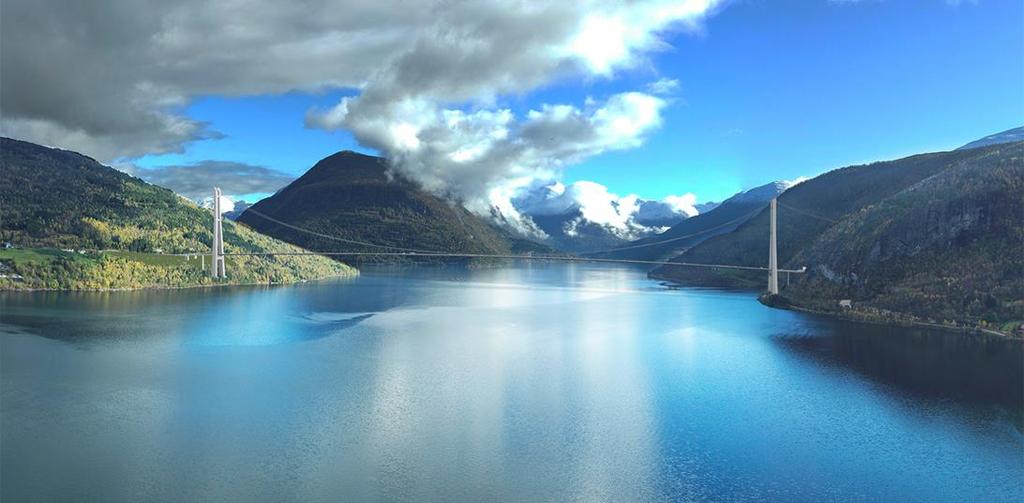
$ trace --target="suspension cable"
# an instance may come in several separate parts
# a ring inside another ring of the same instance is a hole
[[[249,207],[245,212],[250,212],[260,217],[291,229],[327,239],[364,246],[425,254],[430,253],[448,253],[441,250],[432,250],[409,248],[367,242],[343,238],[325,234],[285,222],[264,214]],[[758,208],[752,212],[713,227],[689,234],[648,243],[614,248],[585,253],[589,255],[593,255],[654,246],[685,239],[711,232],[750,218],[764,209]]]
[[[830,223],[834,223],[838,221],[838,219],[832,219],[818,215],[778,202],[777,204],[792,211],[799,213],[803,215]]]
[[[431,257],[520,259],[638,264],[672,266],[682,266],[752,270],[769,270],[765,267],[662,261],[619,259],[609,259],[555,255],[460,253],[393,246],[343,238],[322,233],[282,221],[248,207],[245,211],[288,228],[326,239],[362,246],[395,250],[391,252],[256,252],[224,253],[228,256],[271,256],[286,255],[295,256],[312,255],[335,256],[395,256],[425,258]],[[658,241],[588,253],[591,255],[654,246],[689,238],[713,231],[753,217],[765,208],[758,208],[752,212],[713,227],[685,235]],[[834,222],[828,219],[779,203],[789,209],[818,219]],[[800,273],[805,270],[788,270],[780,269],[779,272]]]
[[[650,265],[679,266],[767,271],[769,267],[731,265],[665,261],[634,260],[628,259],[606,259],[574,256],[548,255],[498,254],[472,253],[426,253],[404,252],[327,252],[308,251],[304,252],[240,252],[224,253],[225,256],[367,256],[393,256],[419,258],[485,258],[582,262],[640,264]],[[779,269],[779,272],[796,273],[803,273],[806,269]]]
[[[443,251],[418,249],[379,244],[343,238],[322,233],[288,223],[269,216],[255,210],[250,207],[243,212],[247,213],[251,213],[275,223],[297,231],[303,232],[323,238],[362,246],[391,249],[401,251],[419,253],[443,253]]]

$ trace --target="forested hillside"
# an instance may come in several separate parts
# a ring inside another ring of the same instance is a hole
[[[547,250],[543,246],[515,236],[490,224],[454,202],[444,200],[422,189],[414,183],[390,173],[383,159],[345,150],[323,159],[301,177],[274,195],[257,203],[243,213],[238,220],[263,233],[311,250],[353,252],[398,251],[405,249],[461,253],[516,253]],[[351,241],[391,246],[396,248],[360,245]],[[298,230],[294,227],[315,232],[320,235]]]
[[[784,268],[810,267],[807,275],[793,275],[794,283],[782,294],[794,302],[819,309],[839,310],[838,299],[853,299],[854,311],[868,317],[889,317],[903,315],[938,322],[1004,324],[1024,318],[1021,308],[1021,252],[1024,241],[1024,202],[1021,197],[1023,142],[921,155],[832,171],[790,189],[779,197],[779,263]],[[713,238],[672,259],[678,261],[763,266],[768,262],[768,213],[767,209],[732,233]],[[666,266],[652,272],[652,276],[686,284],[764,289],[766,274],[757,272],[725,271]]]
[[[1011,331],[1011,325],[1024,321],[1024,142],[979,150],[977,157],[958,160],[947,169],[884,200],[841,219],[789,262],[812,265],[808,274],[785,293],[799,304],[822,310],[838,310],[835,299],[851,299],[858,310],[886,318],[898,312],[939,323],[956,322]]]
[[[139,180],[80,154],[5,138],[0,139],[0,240],[15,248],[0,251],[0,288],[54,288],[67,289],[168,287],[191,286],[213,283],[199,261],[169,254],[208,252],[212,238],[212,214],[168,190]],[[229,257],[228,262],[228,283],[261,283],[282,282],[355,273],[350,267],[321,257]],[[225,251],[302,251],[296,248],[225,220]]]

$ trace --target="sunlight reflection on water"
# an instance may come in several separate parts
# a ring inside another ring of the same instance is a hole
[[[1024,491],[1023,440],[1012,413],[1024,400],[1012,379],[1024,380],[1019,343],[850,324],[762,307],[749,293],[661,289],[635,269],[569,265],[474,270],[434,268],[367,270],[359,279],[283,287],[105,294],[0,294],[0,362],[3,500],[289,500],[322,501],[378,499],[449,500],[741,500],[745,499],[1010,500]]]

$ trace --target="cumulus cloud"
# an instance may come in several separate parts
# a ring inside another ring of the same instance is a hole
[[[121,170],[154,184],[162,186],[191,199],[201,200],[211,192],[215,183],[225,194],[236,195],[259,193],[272,193],[282,188],[293,180],[292,176],[269,168],[228,161],[204,161],[195,164],[166,166],[155,168],[139,168],[132,165],[118,166]]]
[[[508,185],[516,185],[525,180],[549,178],[559,168],[605,151],[634,147],[640,144],[645,134],[660,124],[659,110],[665,105],[661,99],[638,92],[615,94],[602,103],[591,103],[581,108],[570,105],[544,105],[517,118],[509,109],[465,111],[454,109],[442,109],[424,99],[392,103],[378,113],[354,112],[353,107],[363,102],[346,98],[334,109],[321,114],[311,114],[309,122],[325,124],[335,119],[340,122],[335,126],[350,129],[361,143],[387,153],[394,167],[432,191],[454,197],[480,209],[499,203]]]
[[[624,92],[581,103],[549,104],[517,115],[501,102],[563,79],[611,79],[620,70],[643,65],[647,54],[667,48],[663,35],[674,30],[692,30],[721,3],[717,0],[654,0],[631,2],[612,0],[518,2],[499,0],[475,2],[378,0],[373,2],[309,0],[300,8],[274,0],[223,1],[185,0],[170,3],[158,0],[69,2],[61,0],[5,0],[0,26],[0,127],[4,134],[80,151],[107,161],[160,152],[180,151],[187,142],[218,135],[207,125],[184,116],[183,109],[196,95],[234,96],[344,88],[358,91],[329,109],[311,111],[306,120],[310,127],[350,130],[363,145],[382,150],[395,167],[433,190],[462,200],[482,211],[511,186],[558,172],[564,166],[610,150],[636,147],[659,124],[664,95],[677,87],[669,78],[653,83],[647,92]]]
[[[563,74],[576,73],[600,77],[612,75],[616,69],[635,65],[642,53],[664,47],[658,33],[674,26],[693,27],[717,2],[684,0],[672,2],[564,2],[524,9],[481,9],[470,16],[458,9],[439,14],[446,31],[425,33],[410,51],[391,61],[367,83],[359,96],[347,97],[328,110],[312,110],[307,116],[308,127],[350,130],[361,143],[384,152],[396,169],[421,182],[427,188],[462,200],[472,209],[503,205],[500,196],[510,183],[526,178],[540,179],[569,164],[609,150],[637,147],[651,130],[660,124],[660,113],[666,101],[652,94],[633,92],[615,94],[600,102],[547,105],[518,117],[509,109],[491,106],[502,94],[526,92]],[[665,78],[650,87],[658,93],[670,93],[678,83]]]
[[[3,134],[77,150],[105,161],[151,153],[180,151],[187,141],[216,136],[207,125],[184,116],[181,108],[197,95],[239,96],[336,87],[359,87],[380,63],[407,45],[404,31],[429,14],[429,7],[414,1],[397,9],[393,2],[353,2],[347,6],[324,0],[307,2],[301,10],[285,2],[266,0],[210,2],[203,0],[167,2],[161,0],[68,2],[60,0],[5,0],[0,18],[0,124]]]

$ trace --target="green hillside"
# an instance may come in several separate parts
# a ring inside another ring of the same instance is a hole
[[[201,267],[201,261],[169,254],[208,252],[212,238],[212,214],[166,189],[145,182],[76,153],[5,138],[0,140],[0,240],[16,247],[0,251],[0,289],[50,288],[57,289],[95,289],[196,286],[215,283]],[[352,268],[322,257],[228,257],[228,283],[279,283],[356,273]],[[224,221],[226,252],[297,251],[301,249],[256,233],[247,227]]]
[[[809,267],[807,275],[793,275],[794,282],[782,295],[797,304],[818,309],[839,311],[838,299],[853,299],[854,308],[847,313],[867,318],[911,317],[926,321],[1005,325],[1022,319],[1021,254],[1024,205],[1021,199],[1023,142],[913,156],[903,159],[835,170],[791,188],[779,197],[779,263],[785,268]],[[768,235],[768,213],[767,209],[731,233],[712,238],[673,259],[677,261],[762,266],[767,265]],[[651,276],[685,284],[765,289],[766,273],[714,270],[667,266],[652,271]]]
[[[543,246],[517,237],[488,223],[459,205],[426,192],[413,182],[389,173],[383,159],[345,150],[323,159],[301,177],[274,195],[257,203],[241,215],[238,220],[263,233],[308,249],[320,251],[364,252],[397,250],[344,242],[331,237],[408,249],[460,253],[518,253],[547,250]],[[298,230],[293,227],[314,231],[322,236]]]

